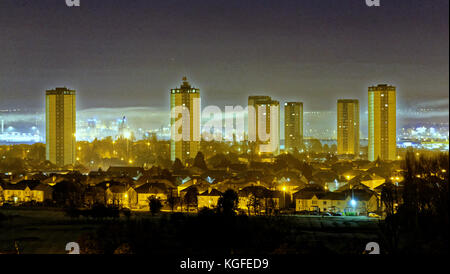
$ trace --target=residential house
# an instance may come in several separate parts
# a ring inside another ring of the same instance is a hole
[[[284,203],[281,206],[284,206],[285,201],[283,198],[284,193],[277,191],[272,191],[262,186],[249,186],[242,189],[238,192],[239,199],[238,208],[246,211],[250,214],[257,214],[263,212],[269,213],[269,211],[276,210],[280,209],[280,202]]]
[[[136,190],[137,196],[138,207],[141,208],[148,208],[149,206],[149,198],[153,196],[162,201],[166,201],[170,192],[170,190],[165,183],[146,183],[134,189]]]
[[[193,178],[180,185],[177,187],[179,196],[181,195],[181,192],[191,186],[195,185],[198,190],[199,193],[201,193],[207,190],[211,187],[211,183],[205,180],[200,177],[193,177]]]
[[[117,182],[111,181],[109,182],[105,182],[106,186],[105,194],[106,198],[106,204],[116,206],[128,208],[136,208],[138,203],[137,198],[137,194],[135,190],[132,186]]]
[[[0,186],[0,201],[5,202],[15,203],[30,202],[28,201],[42,202],[46,200],[52,198],[52,189],[50,186],[43,184],[36,180],[23,180],[16,183],[5,183]]]
[[[216,189],[211,188],[206,191],[198,195],[198,208],[202,208],[205,207],[209,208],[213,208],[217,207],[219,198],[222,196],[222,193]]]
[[[378,210],[378,202],[377,195],[373,192],[360,189],[354,189],[350,190],[346,190],[341,192],[305,191],[298,191],[294,196],[297,212],[302,211],[332,212],[349,213],[354,213],[358,215],[365,215],[370,212],[374,212]]]

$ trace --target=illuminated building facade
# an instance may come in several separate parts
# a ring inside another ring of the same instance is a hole
[[[63,166],[73,164],[75,163],[76,155],[76,139],[75,135],[76,131],[76,94],[75,90],[70,90],[64,87],[46,91],[46,159],[58,166]]]
[[[248,96],[248,135],[249,141],[253,143],[254,147],[253,151],[259,155],[264,154],[277,155],[279,154],[280,140],[280,107],[278,101],[272,100],[270,96]]]
[[[359,101],[354,99],[341,99],[337,101],[337,153],[340,155],[345,155],[345,154],[358,156],[360,151],[360,144],[359,105]]]
[[[200,148],[201,107],[200,102],[200,90],[192,87],[184,76],[182,84],[179,88],[171,89],[170,103],[171,105],[171,143],[170,147],[171,159],[173,161],[177,158],[181,160],[184,164],[188,158],[195,158]]]
[[[372,86],[368,88],[368,131],[369,135],[368,150],[368,159],[371,161],[377,160],[378,156],[382,160],[396,160],[396,87],[384,84],[382,85]]]
[[[303,143],[303,102],[286,102],[284,108],[284,113],[285,117],[284,121],[285,125],[284,124],[285,134],[285,151],[289,152],[300,151]]]

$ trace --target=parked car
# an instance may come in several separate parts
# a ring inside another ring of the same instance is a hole
[[[329,212],[321,212],[320,215],[323,216],[334,216]]]
[[[380,218],[381,217],[377,214],[373,212],[370,212],[368,215],[368,217],[376,218]]]
[[[332,212],[332,214],[331,212],[332,216],[343,216],[343,214],[339,212]]]
[[[297,212],[299,215],[309,215],[309,211],[305,210],[304,210]]]

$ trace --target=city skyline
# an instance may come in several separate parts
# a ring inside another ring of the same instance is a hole
[[[77,120],[77,127],[79,132],[85,131],[89,121],[94,121],[101,122],[103,126],[112,125],[124,116],[126,116],[130,127],[137,133],[139,130],[142,134],[147,130],[152,131],[159,130],[169,125],[170,123],[169,111],[162,107],[158,108],[152,107],[131,107],[129,108],[107,108],[85,109],[77,109],[79,116]],[[40,134],[41,138],[45,138],[45,122],[44,120],[45,112],[43,108],[41,112],[36,112],[23,110],[1,111],[0,118],[2,122],[2,132],[9,133],[31,134],[34,132]],[[330,110],[328,111],[304,111],[305,121],[305,131],[304,135],[308,137],[314,137],[328,139],[332,139],[337,137],[337,132],[335,129],[337,111]],[[424,112],[415,111],[405,112],[400,111],[397,115],[398,124],[397,133],[404,128],[416,128],[428,125],[437,129],[441,127],[448,127],[448,120],[438,118],[424,105]],[[361,111],[361,139],[368,138],[367,131],[367,111]],[[106,136],[101,134],[92,136],[92,138],[102,138]],[[284,140],[284,131],[281,131],[281,139]],[[281,123],[284,123],[284,115],[281,115]],[[33,140],[38,141],[37,137],[33,137]],[[280,112],[285,112],[283,107]],[[362,104],[363,108],[367,104]],[[224,106],[219,106],[222,110]]]
[[[280,273],[302,270],[303,265],[314,265],[313,261],[301,260],[315,254],[333,270],[356,262],[343,262],[339,255],[416,255],[448,253],[449,111],[449,0],[118,0],[0,0],[0,260],[3,254],[63,254],[146,255],[145,263],[150,269],[208,271],[260,271]],[[113,266],[132,270],[129,264],[114,261]],[[434,262],[421,260],[434,267]]]

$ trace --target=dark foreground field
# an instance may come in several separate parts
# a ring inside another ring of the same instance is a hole
[[[244,216],[228,217],[211,214],[188,215],[163,213],[154,217],[147,213],[135,213],[128,219],[123,216],[115,220],[96,220],[83,218],[73,219],[66,217],[63,211],[38,209],[0,209],[1,213],[9,218],[0,226],[0,253],[15,251],[15,241],[22,254],[57,254],[66,253],[65,246],[68,242],[78,242],[82,253],[123,253],[146,254],[150,253],[167,254],[361,254],[369,241],[382,242],[378,220],[365,217],[324,217],[310,216],[250,217]]]

